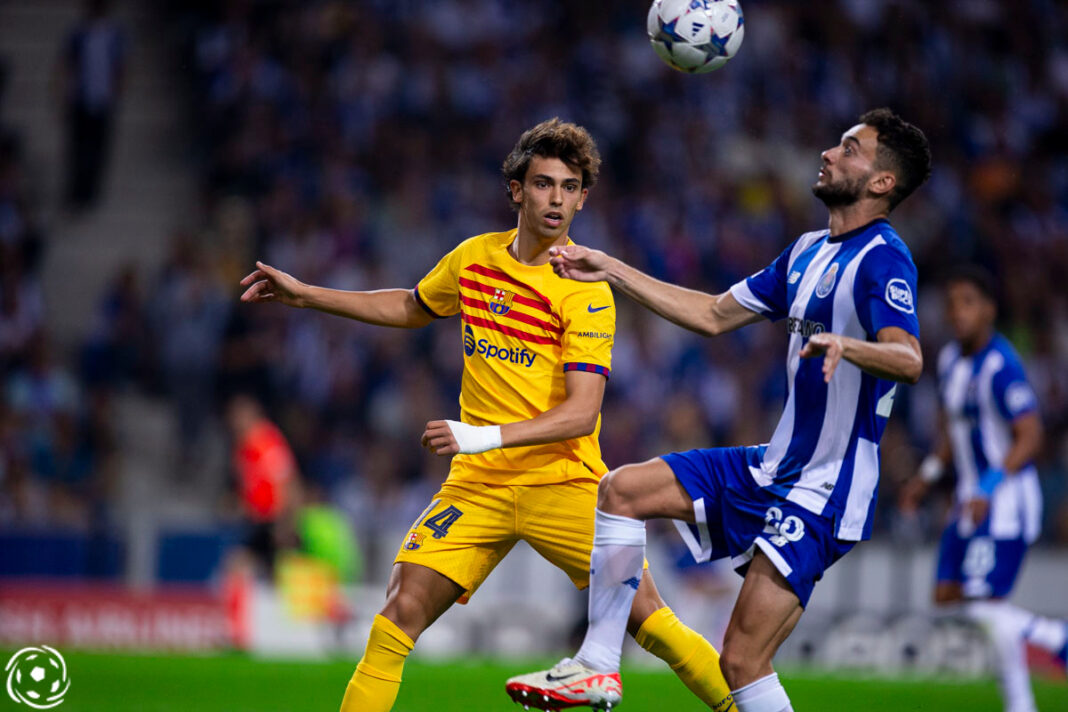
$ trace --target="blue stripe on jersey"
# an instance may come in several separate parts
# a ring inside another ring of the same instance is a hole
[[[983,435],[977,421],[970,430],[970,437],[976,470],[980,476],[989,466],[983,444]]]

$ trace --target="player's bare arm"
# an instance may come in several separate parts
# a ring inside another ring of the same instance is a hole
[[[533,418],[500,426],[500,447],[517,447],[556,442],[589,435],[595,430],[607,379],[599,374],[575,371],[565,373],[566,398],[563,402]],[[461,452],[465,437],[479,438],[481,434],[479,426],[472,426],[452,421],[439,420],[429,422],[422,438],[422,445],[440,456],[450,456]]]
[[[1012,443],[1002,465],[1006,475],[1016,472],[1038,457],[1043,443],[1043,426],[1037,411],[1018,416],[1011,424],[1011,435]]]
[[[896,327],[886,327],[878,331],[876,343],[826,332],[813,335],[800,351],[800,358],[824,357],[823,371],[825,382],[829,383],[838,365],[843,358],[868,373],[882,379],[911,384],[917,383],[922,373],[923,366],[922,353],[918,340],[903,329]]]
[[[577,245],[550,249],[550,261],[559,276],[579,281],[606,281],[616,289],[650,310],[682,327],[706,336],[715,336],[761,320],[761,316],[743,306],[729,293],[713,295],[660,281],[600,251]]]
[[[392,289],[369,291],[350,291],[330,289],[306,284],[286,273],[262,262],[256,262],[258,268],[241,280],[240,284],[247,288],[240,298],[243,303],[277,302],[297,308],[309,308],[375,325],[409,328],[423,327],[433,321],[433,317],[419,304],[412,290]]]

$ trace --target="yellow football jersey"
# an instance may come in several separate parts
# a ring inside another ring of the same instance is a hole
[[[516,228],[506,232],[484,234],[467,239],[445,256],[415,289],[416,298],[427,311],[439,318],[460,314],[465,363],[460,397],[461,421],[474,425],[504,424],[530,419],[565,401],[565,372],[575,369],[609,376],[615,328],[615,306],[608,283],[585,283],[559,278],[550,265],[531,266],[517,262],[507,248],[517,238]],[[598,438],[601,416],[592,435],[543,445],[498,449],[475,455],[456,455],[452,461],[449,480],[501,484],[545,484],[602,476],[607,470],[601,458]]]

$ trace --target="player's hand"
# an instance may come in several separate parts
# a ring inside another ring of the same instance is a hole
[[[421,440],[422,446],[438,456],[451,456],[457,454],[461,449],[452,431],[445,420],[437,420],[428,422]]]
[[[551,247],[549,251],[551,264],[556,274],[563,278],[584,282],[592,282],[603,281],[607,279],[607,269],[611,259],[606,253],[578,245],[568,245],[557,247]]]
[[[825,383],[829,383],[843,355],[844,349],[842,337],[836,334],[824,332],[811,336],[800,352],[800,358],[814,358],[824,356],[823,371]]]
[[[969,500],[964,503],[964,511],[973,524],[977,526],[985,520],[989,512],[989,500],[984,497],[976,497]]]
[[[916,476],[906,481],[899,494],[898,506],[901,511],[905,513],[910,513],[915,512],[918,508],[919,504],[926,495],[930,485],[920,477]]]
[[[303,292],[308,286],[286,273],[262,262],[256,261],[257,269],[241,280],[240,285],[248,288],[241,296],[241,302],[251,303],[270,302],[277,301],[289,306],[300,307],[304,306]]]

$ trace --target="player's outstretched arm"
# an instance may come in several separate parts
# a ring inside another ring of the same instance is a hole
[[[497,426],[475,426],[454,421],[442,420],[428,422],[421,443],[437,455],[450,456],[459,453],[475,453],[497,448],[525,446],[557,442],[592,434],[596,427],[605,388],[606,379],[600,374],[570,370],[565,375],[566,399],[558,405],[530,419]]]
[[[915,384],[922,374],[923,365],[922,354],[919,343],[915,337],[899,327],[885,327],[876,333],[877,342],[870,342],[827,332],[811,336],[799,353],[801,358],[824,357],[823,370],[825,381],[829,383],[838,365],[843,358],[876,377],[893,381]]]
[[[600,251],[577,245],[551,248],[551,263],[559,276],[579,281],[607,281],[611,286],[657,314],[685,328],[707,336],[715,336],[761,320],[761,316],[740,304],[729,292],[713,295],[660,281]]]
[[[424,326],[432,321],[433,317],[422,308],[411,290],[392,289],[362,292],[331,289],[305,284],[287,273],[261,262],[256,262],[257,268],[239,283],[247,288],[240,300],[247,303],[276,302],[299,308],[312,308],[328,313],[376,325],[413,328]]]

